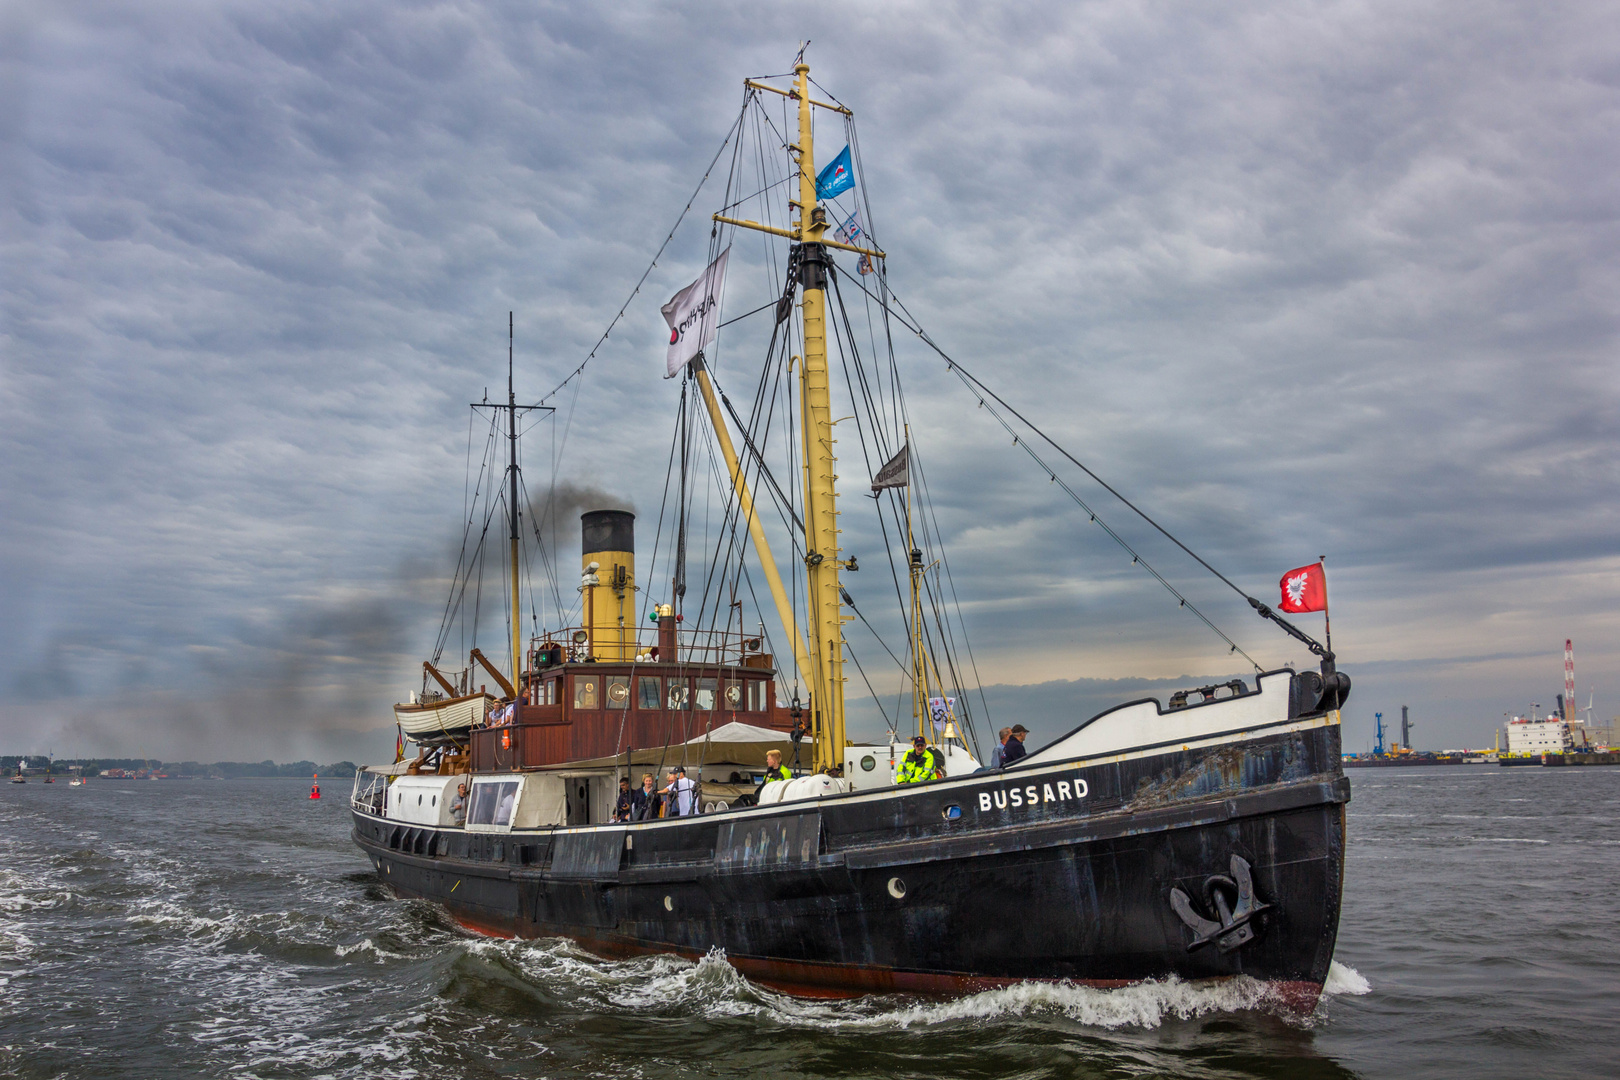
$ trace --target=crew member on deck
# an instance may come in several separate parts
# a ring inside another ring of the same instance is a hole
[[[935,779],[937,775],[943,775],[943,767],[941,757],[938,751],[928,746],[926,739],[919,735],[914,738],[912,750],[906,754],[899,764],[896,782],[902,784],[919,783]]]
[[[461,782],[458,786],[456,795],[450,806],[450,813],[453,823],[458,826],[465,824],[466,812],[467,784]]]
[[[782,755],[780,751],[773,749],[766,753],[766,768],[764,774],[764,782],[768,783],[774,781],[792,779],[792,772],[782,764]]]

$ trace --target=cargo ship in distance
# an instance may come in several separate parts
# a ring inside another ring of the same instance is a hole
[[[726,199],[713,217],[709,270],[667,306],[670,374],[682,380],[665,500],[649,570],[638,572],[635,515],[611,506],[582,514],[579,584],[566,580],[518,470],[519,406],[510,351],[507,402],[474,406],[492,417],[475,508],[436,651],[396,718],[415,751],[358,773],[351,801],[354,839],[395,895],[431,899],[471,930],[508,937],[563,936],[602,956],[719,954],[751,979],[801,995],[843,996],[883,990],[952,995],[1027,980],[1064,980],[1106,988],[1149,979],[1259,979],[1294,1009],[1314,1006],[1334,951],[1342,891],[1347,781],[1341,768],[1340,709],[1350,688],[1332,653],[1218,573],[1248,606],[1312,650],[1320,669],[1267,669],[1170,698],[1123,701],[1002,767],[984,766],[988,716],[972,706],[963,633],[917,442],[911,435],[892,329],[906,329],[937,350],[891,293],[864,199],[852,112],[811,81],[802,54],[788,83],[746,79]],[[766,301],[726,335],[768,341],[758,372],[732,362],[755,385],[740,411],[719,384],[716,345],[730,237],[780,243],[759,265],[773,276]],[[902,690],[887,739],[864,743],[846,737],[845,681],[869,679],[885,652]],[[495,661],[476,647],[445,663],[456,619],[473,634],[488,551],[504,563],[506,632]],[[1142,568],[1146,562],[1030,444],[1045,436],[956,361],[949,369],[997,422],[1029,425],[1014,441]],[[889,549],[859,561],[841,545],[841,516],[871,509]],[[891,622],[851,596],[849,581],[863,565],[895,601]],[[621,780],[638,787],[650,772],[660,816],[619,812]],[[699,481],[720,492],[705,528],[713,549],[693,557]],[[814,113],[845,135],[846,149],[817,170]],[[1149,570],[1174,600],[1242,651],[1158,571]],[[865,498],[840,506],[839,473],[860,475]],[[844,628],[857,619],[876,643],[862,662]],[[525,634],[523,596],[554,598],[546,630],[531,604]],[[859,455],[835,460],[834,424]],[[794,776],[766,776],[775,750]],[[551,574],[537,589],[521,579],[538,566]],[[508,544],[482,539],[502,521]],[[933,750],[907,757],[916,736]]]

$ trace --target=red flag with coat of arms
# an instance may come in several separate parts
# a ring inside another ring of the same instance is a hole
[[[1325,576],[1322,562],[1287,571],[1280,580],[1281,599],[1278,605],[1279,610],[1290,613],[1305,613],[1325,610],[1327,602]]]

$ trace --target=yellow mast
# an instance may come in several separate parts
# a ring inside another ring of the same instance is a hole
[[[926,698],[927,690],[921,621],[920,580],[923,570],[922,552],[916,546],[913,538],[911,484],[908,477],[906,488],[906,516],[907,544],[911,605],[912,670],[914,689],[914,718],[916,733],[926,735],[924,719],[926,712]],[[907,451],[909,455],[909,424],[905,430]]]
[[[799,243],[798,281],[801,287],[802,355],[798,360],[805,501],[805,534],[808,632],[800,665],[810,686],[816,769],[842,764],[847,741],[845,732],[841,584],[835,457],[826,342],[826,248],[831,247],[881,258],[884,253],[827,238],[826,212],[818,206],[813,138],[812,106],[848,114],[847,108],[811,100],[808,64],[797,63],[792,91],[749,80],[747,86],[786,96],[798,102],[798,145],[789,149],[797,153],[799,178],[798,219],[789,230],[714,214],[715,221],[786,237]],[[762,531],[755,531],[749,516],[755,543],[764,563],[769,554]],[[744,490],[739,469],[733,468],[733,481],[741,499]],[[783,617],[797,643],[798,632],[790,610]],[[711,401],[708,405],[718,433],[723,427]]]
[[[799,233],[802,246],[799,275],[802,288],[803,357],[800,366],[800,386],[804,428],[802,449],[806,491],[805,539],[813,714],[817,769],[842,762],[845,743],[842,665],[843,661],[835,457],[826,348],[825,301],[826,276],[825,251],[817,245],[826,229],[826,211],[818,206],[808,65],[801,62],[795,68],[799,108]]]

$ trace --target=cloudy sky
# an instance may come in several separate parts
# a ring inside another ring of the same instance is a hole
[[[1580,704],[1595,689],[1599,717],[1620,713],[1620,369],[1616,369],[1620,11],[1604,3],[911,4],[45,3],[9,1],[0,19],[0,751],[202,758],[384,757],[392,736],[387,704],[415,685],[459,541],[471,403],[504,375],[507,311],[516,311],[518,394],[532,401],[580,364],[630,293],[737,115],[743,76],[783,73],[806,37],[816,80],[856,110],[873,221],[895,290],[936,341],[1251,592],[1272,599],[1278,574],[1326,553],[1333,571],[1334,643],[1355,681],[1345,741],[1367,743],[1374,713],[1411,705],[1420,745],[1489,744],[1493,724],[1561,689],[1563,639],[1575,639]],[[1107,689],[1234,672],[1226,647],[1176,606],[1037,472],[932,354],[912,340],[896,347],[976,655],[1004,723],[1026,685],[1039,736]],[[701,269],[719,191],[709,187],[586,374],[555,399],[569,423],[560,455],[543,425],[532,471],[633,504],[650,546],[679,384],[663,381],[660,303]],[[1266,667],[1305,662],[1304,652],[1137,527],[1145,553]],[[716,370],[735,389],[756,376],[763,343],[741,332],[726,340]],[[732,306],[771,289],[738,277]],[[870,532],[852,522],[852,548],[870,561]]]

